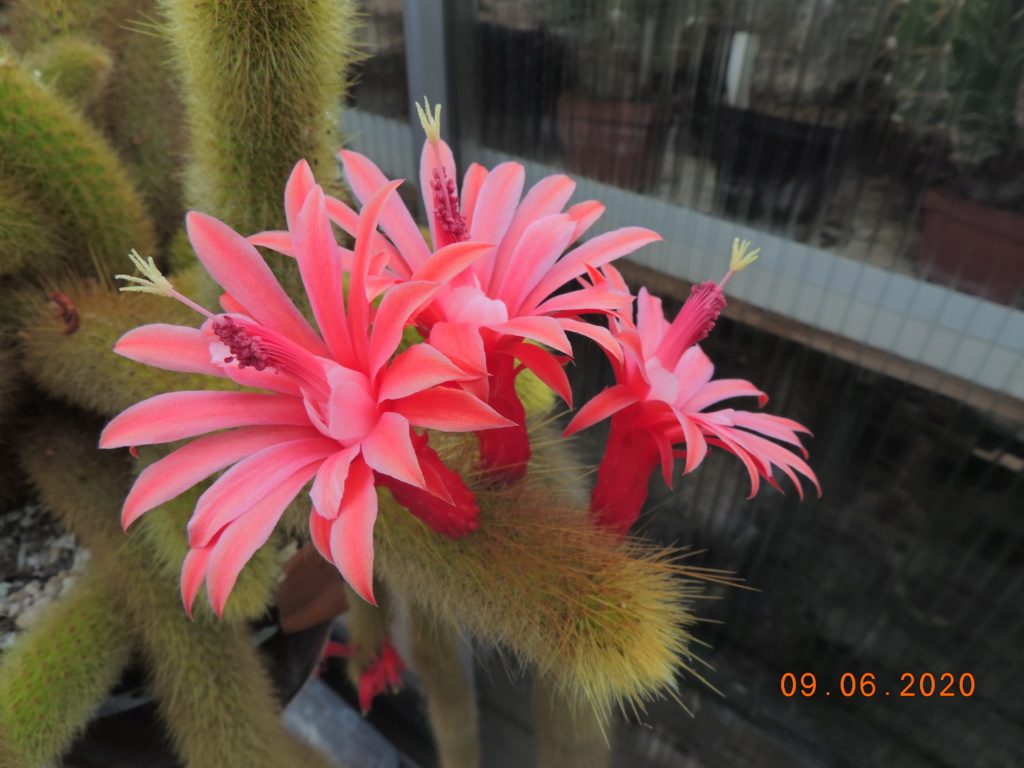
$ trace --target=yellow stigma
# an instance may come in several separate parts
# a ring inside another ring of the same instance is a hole
[[[433,144],[435,144],[440,141],[440,126],[441,104],[436,105],[433,115],[431,115],[431,108],[428,100],[425,96],[424,101],[425,109],[417,103],[416,107],[421,124],[425,132],[427,140]]]
[[[747,240],[741,240],[737,237],[734,241],[730,265],[730,272],[738,272],[757,260],[760,248],[748,252],[751,242]]]
[[[146,261],[133,249],[128,256],[143,277],[119,274],[115,278],[133,282],[139,285],[121,286],[119,291],[134,291],[154,294],[169,297],[175,297],[177,293],[170,282],[162,275],[150,256]]]

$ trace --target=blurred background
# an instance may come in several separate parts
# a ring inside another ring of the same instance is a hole
[[[528,168],[528,183],[555,171],[579,179],[575,200],[597,198],[608,207],[595,232],[637,223],[666,237],[622,267],[635,290],[642,283],[677,306],[695,282],[723,277],[734,237],[748,238],[763,250],[758,264],[729,283],[730,307],[705,346],[721,375],[750,379],[771,396],[768,411],[797,419],[812,429],[811,462],[825,488],[822,500],[764,490],[753,500],[738,460],[716,455],[668,492],[657,478],[637,533],[698,550],[694,563],[737,572],[753,590],[722,589],[700,605],[707,679],[722,696],[693,679],[680,680],[680,697],[693,716],[671,701],[627,717],[619,732],[616,760],[627,766],[923,766],[1005,768],[1024,765],[1024,122],[1024,1],[997,0],[363,0],[365,52],[343,127],[350,147],[371,155],[414,201],[421,133],[410,106],[425,95],[444,104],[444,131],[462,168],[514,159]],[[483,658],[477,676],[487,703],[485,765],[519,765],[528,760],[529,726],[498,660]],[[578,398],[610,384],[598,354],[581,347],[573,373]],[[580,445],[596,463],[600,443]],[[874,675],[874,696],[860,684]]]

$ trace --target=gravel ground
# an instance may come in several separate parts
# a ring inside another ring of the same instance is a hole
[[[32,504],[0,515],[0,651],[13,645],[19,633],[32,624],[44,607],[71,585],[82,566],[89,558],[90,552],[78,547],[74,536],[67,532],[41,505]]]

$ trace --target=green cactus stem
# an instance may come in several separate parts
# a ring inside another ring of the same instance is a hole
[[[639,703],[674,687],[675,674],[693,663],[688,628],[692,625],[691,602],[702,593],[701,579],[727,580],[723,575],[687,568],[671,553],[637,541],[625,540],[590,524],[582,507],[571,503],[571,494],[559,492],[559,467],[543,467],[543,456],[534,461],[524,482],[494,490],[480,481],[473,467],[476,446],[466,435],[438,436],[435,443],[444,460],[471,482],[481,508],[480,527],[474,534],[457,540],[436,535],[383,492],[375,533],[378,574],[396,592],[439,620],[463,627],[484,640],[508,647],[552,681],[569,700],[592,706],[598,714],[608,712],[613,704]]]
[[[160,712],[165,720],[176,752],[189,768],[273,768],[297,764],[288,749],[291,742],[279,718],[272,687],[244,627],[223,622],[213,616],[201,615],[192,623],[184,613],[176,582],[167,580],[162,573],[149,573],[150,578],[139,583],[129,596],[129,606],[143,634],[142,649],[158,695]],[[327,761],[321,758],[311,765],[327,765]]]
[[[164,371],[123,358],[112,351],[117,340],[128,330],[147,323],[164,322],[196,326],[201,318],[193,311],[174,302],[147,295],[119,293],[95,284],[84,284],[48,294],[35,295],[30,320],[21,334],[24,370],[50,394],[89,410],[111,417],[141,400],[166,391],[238,388],[229,380],[204,375]],[[190,277],[180,274],[175,283],[185,292],[191,292]]]
[[[37,46],[43,45],[52,39],[66,34],[87,33],[93,28],[106,9],[111,0],[12,0],[11,5],[10,28],[10,41],[19,52],[25,52]]]
[[[343,72],[354,57],[352,26],[354,4],[320,0],[299,3],[283,0],[255,3],[248,0],[163,0],[172,48],[183,83],[190,135],[190,164],[186,174],[186,199],[189,206],[218,217],[244,234],[283,225],[282,189],[296,161],[305,157],[322,183],[334,181],[337,166],[332,154],[339,142],[336,124],[344,87]]]
[[[606,730],[607,713],[597,713],[592,707],[580,706],[579,702],[566,697],[563,690],[547,676],[541,675],[534,678],[532,694],[532,712],[538,750],[538,768],[605,768],[609,762],[612,743]]]
[[[168,62],[171,56],[166,30],[159,20],[160,14],[158,0],[119,0],[98,29],[99,39],[110,49],[117,51],[117,65],[108,85],[91,114],[128,169],[154,220],[161,253],[165,251],[181,225],[184,214],[181,167],[185,155],[186,137],[183,105]]]
[[[43,83],[85,113],[94,104],[108,82],[113,69],[113,61],[110,51],[98,43],[79,35],[65,35],[56,38],[33,50],[26,58],[26,66],[38,74]]]
[[[154,243],[153,231],[138,196],[115,155],[99,134],[72,105],[45,87],[8,52],[0,51],[0,175],[14,181],[35,205],[49,212],[66,246],[64,264],[78,274],[105,277],[123,268],[124,255],[132,248],[151,253]]]
[[[94,436],[54,417],[43,421],[23,440],[21,460],[44,500],[93,550],[93,561],[122,587],[117,601],[105,606],[108,612],[127,616],[150,676],[158,705],[178,757],[190,768],[278,768],[284,764],[301,768],[329,768],[330,763],[289,734],[280,721],[270,681],[251,643],[245,625],[220,621],[209,614],[199,614],[193,623],[184,612],[176,581],[167,579],[140,536],[121,534],[117,514],[128,480],[127,466],[115,455],[96,450]],[[51,698],[49,705],[61,709],[65,702]]]
[[[120,677],[130,658],[132,649],[130,626],[125,612],[110,609],[119,602],[104,573],[90,563],[68,592],[49,606],[45,612],[0,659],[0,738],[14,758],[7,766],[41,768],[66,751],[81,732],[100,703]]]
[[[50,272],[59,265],[64,257],[66,248],[55,228],[55,223],[44,208],[35,203],[15,179],[0,173],[0,275],[12,275],[22,272]],[[0,310],[0,325],[10,324],[13,319],[6,308]]]
[[[459,635],[455,626],[443,623],[414,604],[410,608],[410,633],[412,662],[424,686],[428,713],[441,768],[479,768],[481,761],[480,740],[476,696],[463,667],[458,653]]]

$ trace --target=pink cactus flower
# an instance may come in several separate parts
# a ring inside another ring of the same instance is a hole
[[[755,396],[763,407],[768,396],[743,379],[712,380],[714,366],[697,344],[707,336],[726,303],[722,290],[729,277],[755,260],[758,251],[747,253],[748,243],[736,243],[729,273],[720,283],[707,282],[695,287],[672,324],[664,318],[661,301],[643,290],[639,291],[636,326],[627,320],[612,318],[613,329],[625,352],[622,361],[612,360],[618,383],[598,395],[579,410],[564,433],[568,436],[611,416],[611,430],[591,501],[591,514],[601,523],[625,536],[637,518],[647,495],[649,478],[660,462],[665,481],[671,488],[671,473],[675,457],[685,457],[684,474],[694,470],[705,457],[709,445],[723,448],[742,459],[751,480],[751,498],[758,492],[760,477],[779,489],[772,470],[777,467],[792,480],[802,499],[803,493],[797,472],[805,477],[821,492],[816,477],[805,461],[775,440],[796,447],[807,457],[797,434],[810,432],[798,422],[772,415],[735,410],[731,408],[708,411],[709,407],[734,397]],[[624,286],[618,273],[610,269],[605,272],[613,283]],[[672,448],[682,443],[683,451]]]
[[[370,665],[360,676],[358,686],[359,703],[361,712],[365,715],[370,709],[374,698],[380,694],[399,691],[403,684],[402,673],[405,669],[405,664],[391,643],[389,639],[385,637],[381,645],[379,654]]]
[[[200,213],[189,213],[185,224],[199,260],[226,292],[221,302],[227,314],[214,315],[177,293],[152,264],[134,257],[146,278],[131,277],[133,289],[176,297],[209,318],[200,329],[154,324],[133,330],[120,339],[114,351],[134,360],[168,369],[218,375],[267,392],[172,392],[147,399],[115,417],[102,433],[100,446],[107,449],[197,438],[146,468],[123,504],[122,523],[127,529],[139,516],[221,470],[228,468],[200,497],[188,528],[190,550],[183,565],[181,588],[189,612],[204,579],[213,610],[220,614],[242,567],[270,535],[285,508],[312,478],[310,527],[314,544],[364,599],[372,602],[373,530],[377,512],[375,485],[386,484],[421,504],[413,511],[449,536],[474,530],[479,509],[458,475],[447,470],[414,427],[451,431],[476,431],[508,426],[510,422],[471,394],[450,384],[474,377],[429,345],[418,344],[395,356],[404,328],[439,290],[439,282],[413,279],[390,288],[376,309],[368,301],[367,281],[377,258],[372,249],[377,220],[398,183],[385,185],[370,198],[357,219],[355,251],[347,256],[333,239],[323,191],[311,181],[307,166],[300,164],[293,175],[287,206],[292,247],[320,333],[313,329],[282,289],[253,245],[222,222]],[[442,260],[482,254],[481,246],[460,243],[458,249],[435,255],[435,272],[443,275]],[[347,302],[341,277],[347,259],[351,270]]]
[[[526,170],[518,163],[506,162],[489,171],[474,163],[465,175],[461,197],[456,194],[456,173],[452,152],[440,136],[439,109],[431,116],[428,106],[419,112],[427,137],[421,158],[420,179],[434,246],[441,251],[472,241],[491,245],[439,290],[418,320],[432,346],[466,371],[477,371],[478,377],[458,385],[484,399],[515,426],[480,432],[481,464],[509,480],[523,476],[530,453],[523,408],[514,390],[515,378],[524,367],[532,371],[571,405],[570,387],[561,365],[571,353],[567,330],[592,338],[614,357],[622,353],[606,329],[583,321],[579,316],[588,313],[617,314],[632,304],[630,293],[598,278],[601,266],[661,238],[653,232],[639,227],[622,228],[596,237],[566,252],[605,210],[598,202],[583,202],[564,209],[576,186],[567,176],[555,175],[541,180],[521,199]],[[379,223],[390,241],[379,246],[389,252],[389,266],[398,280],[415,279],[430,260],[431,250],[404,204],[396,196],[386,204]],[[349,185],[358,199],[365,203],[390,182],[375,164],[360,154],[344,150],[341,155]],[[334,221],[351,231],[353,215],[344,213],[339,202]],[[582,284],[578,289],[552,297],[557,289],[576,279]]]

